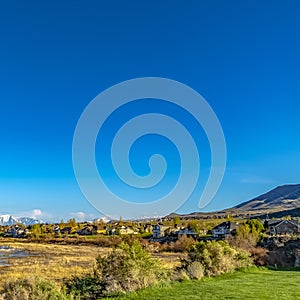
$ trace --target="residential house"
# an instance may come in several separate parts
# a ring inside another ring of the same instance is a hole
[[[93,235],[97,234],[97,226],[95,225],[90,225],[86,226],[83,228],[77,231],[77,234],[82,235]]]
[[[72,227],[65,227],[60,230],[61,234],[70,234],[72,230]]]
[[[14,226],[9,227],[6,232],[6,235],[16,238],[19,237],[24,237],[28,232],[28,230],[17,225],[12,225]]]
[[[212,229],[212,234],[214,238],[226,238],[230,236],[230,235],[234,235],[236,232],[237,223],[236,223],[228,221],[226,222],[224,222],[218,225]]]
[[[97,234],[106,234],[107,232],[106,228],[100,227],[98,226],[97,230]]]
[[[60,227],[56,225],[55,227],[54,225],[53,232],[56,234],[54,235],[58,235],[60,232]]]
[[[154,239],[158,239],[164,237],[165,235],[166,230],[170,228],[169,226],[165,226],[160,224],[153,226],[152,235]]]
[[[144,227],[144,232],[148,233],[152,233],[153,228],[151,224],[146,224]]]
[[[117,232],[116,228],[112,227],[113,228],[107,228],[107,231],[109,235],[115,235]]]
[[[132,229],[132,228],[124,226],[121,226],[120,231],[119,229],[119,233],[122,235],[129,234],[137,234],[137,232]]]
[[[196,232],[192,230],[187,228],[184,228],[179,230],[175,233],[179,236],[182,236],[183,235],[196,237],[197,236]]]
[[[267,228],[267,232],[268,231],[270,235],[286,235],[299,234],[300,232],[299,220],[270,220],[264,223]]]

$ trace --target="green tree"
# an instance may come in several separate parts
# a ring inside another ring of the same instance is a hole
[[[247,250],[251,251],[257,244],[260,238],[260,233],[253,224],[252,221],[250,225],[246,223],[241,224],[236,230],[236,234],[235,236],[230,238],[229,240],[230,244],[236,247]]]
[[[32,236],[37,237],[39,237],[42,233],[41,225],[39,224],[34,224],[33,226],[32,224],[30,231],[32,235]]]
[[[264,224],[258,219],[249,219],[251,220],[247,220],[246,224],[248,224],[250,228],[250,232],[255,234],[260,233],[264,231]]]
[[[234,220],[233,216],[231,214],[227,214],[226,217],[227,221],[229,221],[233,222]]]
[[[175,227],[179,226],[181,221],[179,216],[174,216],[173,219],[173,223],[174,227]]]
[[[188,227],[189,229],[195,231],[193,232],[198,233],[200,232],[200,228],[199,223],[197,220],[192,220],[188,222]]]
[[[67,225],[73,228],[77,228],[77,223],[75,219],[76,218],[71,218],[70,220],[69,218]]]
[[[119,221],[119,226],[124,226],[124,222],[122,216],[120,216]]]

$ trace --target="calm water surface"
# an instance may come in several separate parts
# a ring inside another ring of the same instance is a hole
[[[10,246],[0,245],[0,266],[7,266],[9,265],[8,260],[9,258],[13,258],[24,257],[29,255],[28,253],[22,250],[14,248]]]

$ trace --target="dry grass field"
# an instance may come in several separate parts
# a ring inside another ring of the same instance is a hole
[[[11,256],[10,251],[3,251],[0,264],[0,284],[7,280],[34,275],[47,279],[55,280],[59,282],[74,275],[82,275],[91,272],[95,259],[99,255],[103,255],[109,252],[110,248],[104,248],[93,246],[88,246],[49,244],[10,242],[0,241],[0,247],[3,246],[10,247],[14,249]]]
[[[95,259],[98,255],[104,255],[110,252],[111,248],[102,247],[91,245],[71,245],[51,244],[33,243],[14,241],[0,240],[0,285],[9,280],[31,276],[37,276],[46,279],[54,280],[59,283],[75,275],[82,275],[90,273],[92,271]],[[172,268],[179,264],[179,254],[167,252],[169,253],[154,253],[153,256],[160,259],[167,268]],[[5,248],[12,248],[13,252]]]

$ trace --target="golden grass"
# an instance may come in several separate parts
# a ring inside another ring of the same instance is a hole
[[[171,269],[170,270],[180,266],[180,258],[186,257],[186,254],[170,252],[164,252],[160,253],[152,253],[153,257],[158,258],[167,269]]]
[[[51,244],[45,244],[10,242],[0,241],[0,246],[9,246],[15,249],[26,252],[27,256],[17,257],[6,257],[1,260],[9,266],[0,266],[0,284],[10,279],[14,279],[22,277],[32,276],[31,275],[53,280],[60,282],[65,279],[69,278],[74,275],[84,275],[89,273],[92,271],[96,256],[106,254],[111,250],[107,248],[92,246],[63,245]]]
[[[0,240],[0,246],[8,246],[25,252],[28,255],[20,257],[8,257],[0,258],[0,261],[8,265],[6,266],[0,266],[0,286],[7,281],[30,276],[36,276],[54,281],[60,283],[73,276],[83,276],[91,273],[97,256],[108,254],[111,250],[111,248],[106,248],[93,245],[73,245],[47,244],[28,242],[11,241]],[[179,265],[179,258],[180,254],[167,252],[169,253],[154,253],[153,256],[161,260],[162,264],[167,268],[171,269]]]

